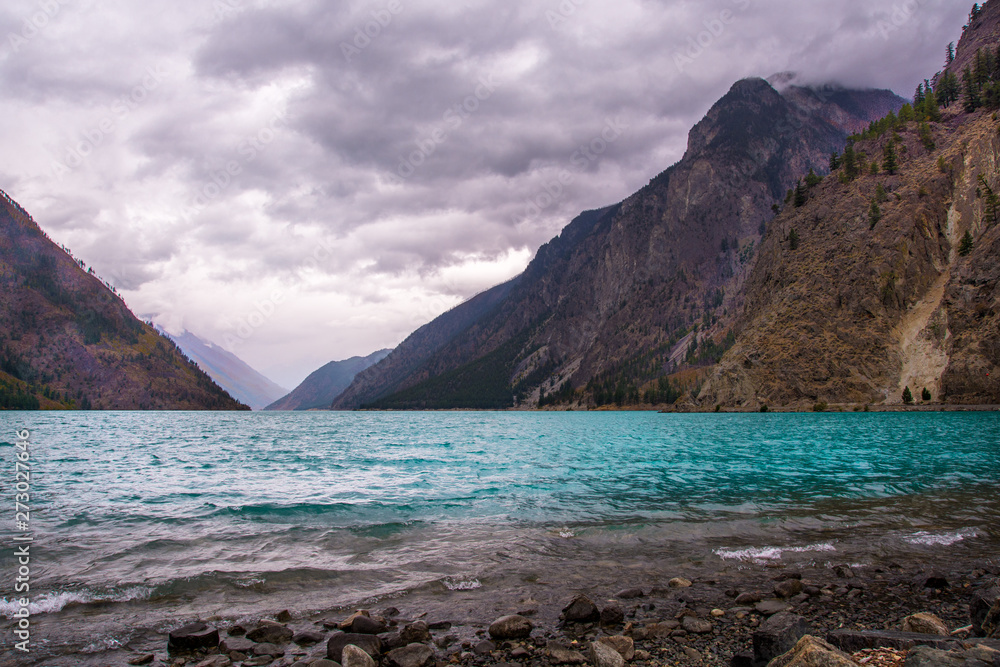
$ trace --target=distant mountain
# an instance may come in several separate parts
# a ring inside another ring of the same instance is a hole
[[[0,191],[0,409],[185,409],[244,410],[248,408],[232,398],[153,327],[138,320],[118,296],[80,263],[49,239],[29,214],[4,192]]]
[[[906,101],[887,90],[813,89],[790,84],[786,76],[779,91],[762,78],[738,81],[691,131],[683,159],[650,181],[648,185],[619,204],[581,214],[556,238],[541,247],[523,274],[508,283],[488,291],[421,328],[378,365],[361,374],[335,403],[335,408],[496,408],[543,405],[552,401],[594,405],[668,401],[702,380],[704,369],[720,359],[736,333],[722,328],[725,319],[743,307],[742,290],[763,236],[785,196],[808,171],[827,174],[831,151],[843,149],[846,137],[901,106]]]
[[[237,356],[214,343],[205,341],[189,331],[184,331],[181,335],[173,336],[166,332],[162,332],[173,340],[183,352],[233,397],[255,410],[260,410],[288,392],[286,388],[281,387],[251,367]]]
[[[382,349],[366,357],[353,357],[347,360],[330,362],[311,374],[297,387],[291,392],[267,406],[264,410],[296,410],[329,409],[332,403],[351,383],[357,374],[384,359],[392,350]]]

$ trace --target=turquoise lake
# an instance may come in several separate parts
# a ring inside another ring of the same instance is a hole
[[[32,590],[33,611],[43,618],[72,617],[95,625],[96,648],[128,640],[112,632],[127,617],[129,624],[157,624],[168,614],[239,616],[260,604],[305,611],[413,595],[435,596],[452,591],[501,591],[529,580],[613,581],[625,571],[632,578],[803,559],[864,565],[887,559],[932,560],[997,553],[1000,538],[1000,415],[993,413],[722,414],[445,412],[441,413],[77,413],[0,413],[4,496],[12,490],[15,430],[31,430],[31,529],[35,536]],[[0,615],[11,610],[10,591],[0,593]],[[3,550],[2,567],[13,568],[9,549]],[[70,641],[53,628],[49,642]]]

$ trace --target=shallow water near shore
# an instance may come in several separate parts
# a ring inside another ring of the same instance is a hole
[[[13,478],[13,432],[31,429],[32,645],[40,654],[101,653],[146,632],[209,616],[237,619],[288,609],[298,614],[357,605],[411,604],[430,612],[489,616],[528,599],[555,603],[573,590],[614,590],[775,562],[869,566],[877,562],[937,563],[995,557],[1000,550],[1000,416],[996,413],[683,415],[647,413],[108,413],[0,413],[0,455],[5,462],[4,489]],[[0,604],[3,649],[8,649],[13,577],[6,576]],[[12,550],[5,547],[0,566],[13,573]],[[5,544],[10,544],[12,522],[4,522]]]

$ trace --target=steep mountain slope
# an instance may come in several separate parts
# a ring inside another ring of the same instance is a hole
[[[347,360],[330,362],[312,373],[294,390],[268,405],[265,410],[296,410],[329,409],[333,400],[349,386],[357,374],[384,359],[392,351],[386,348],[365,357],[353,357]]]
[[[213,343],[205,341],[188,331],[173,337],[167,331],[160,332],[171,338],[186,356],[193,361],[217,383],[232,396],[254,410],[259,410],[287,393],[287,391],[251,367],[234,354]]]
[[[697,326],[708,326],[742,304],[739,294],[761,236],[774,213],[771,208],[809,168],[824,172],[832,150],[841,148],[848,135],[903,104],[903,100],[887,91],[812,90],[788,85],[781,94],[763,79],[747,79],[737,83],[691,131],[684,158],[619,205],[581,215],[558,237],[541,248],[527,269],[490,308],[469,321],[465,329],[449,336],[439,348],[386,381],[395,353],[365,374],[335,402],[335,407],[505,407],[517,402],[535,405],[545,392],[566,394],[587,386],[592,396],[632,395],[678,366]],[[717,360],[723,348],[706,346],[695,360],[706,363]],[[438,330],[442,325],[436,320],[421,330]]]
[[[191,409],[247,409],[223,391],[152,326],[137,320],[120,298],[48,238],[25,210],[0,191],[0,408]]]
[[[1000,403],[1000,230],[997,226],[1000,184],[1000,125],[993,110],[965,111],[962,99],[944,109],[940,122],[906,122],[896,120],[855,143],[854,150],[883,162],[879,173],[848,179],[844,169],[814,188],[803,207],[788,207],[771,225],[746,288],[746,307],[735,326],[742,333],[698,395],[699,404],[754,407],[764,404],[806,407],[814,403],[901,404],[907,387],[916,402],[927,392],[934,403]],[[1000,4],[991,1],[963,35],[952,69],[964,68],[984,45],[995,52],[1000,44]],[[890,142],[900,164],[896,174],[885,173],[885,155]]]

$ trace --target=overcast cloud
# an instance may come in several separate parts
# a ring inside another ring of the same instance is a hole
[[[413,330],[463,300],[520,272],[538,248],[580,211],[620,201],[682,156],[689,128],[740,78],[796,70],[800,81],[889,88],[908,98],[919,81],[940,69],[946,43],[957,40],[971,4],[949,1],[655,0],[462,0],[284,1],[212,0],[141,3],[122,0],[7,0],[0,9],[0,150],[0,186],[29,210],[48,233],[120,289],[136,314],[227,346],[263,373],[289,388],[325,362],[395,346]],[[552,198],[546,192],[563,169],[573,180]],[[601,154],[576,152],[600,137]]]

